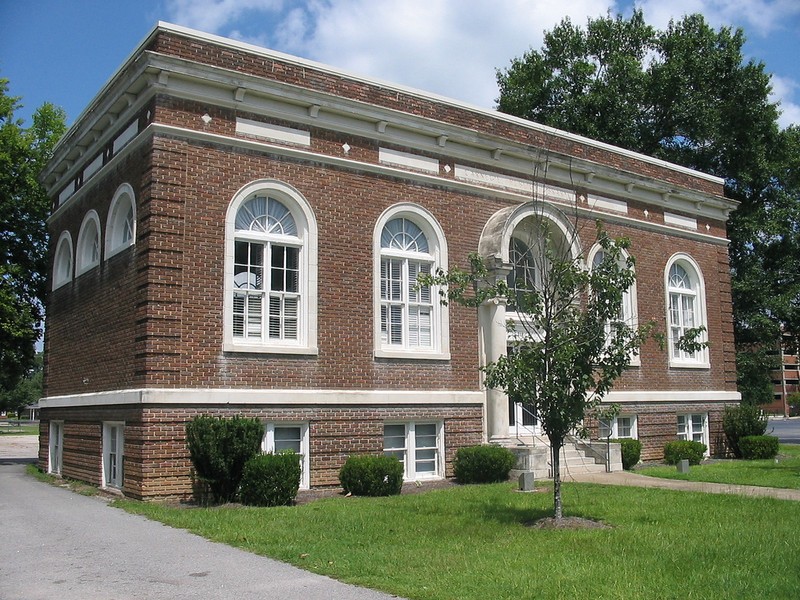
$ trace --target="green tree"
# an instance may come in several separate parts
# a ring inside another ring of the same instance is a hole
[[[43,360],[42,353],[37,353],[35,359],[33,368],[18,380],[17,384],[11,390],[0,391],[0,410],[16,413],[19,418],[21,412],[27,407],[38,402],[42,395],[43,371],[42,366]]]
[[[513,306],[516,319],[509,322],[510,352],[484,367],[486,387],[498,389],[520,401],[539,421],[549,440],[554,482],[554,518],[563,518],[560,467],[560,453],[568,435],[579,428],[586,413],[597,406],[652,332],[652,324],[637,327],[618,321],[623,294],[635,281],[634,260],[622,252],[630,246],[627,239],[611,239],[598,223],[597,239],[603,250],[602,260],[587,271],[580,253],[576,253],[577,229],[573,227],[572,239],[565,239],[560,229],[544,218],[534,217],[526,245],[531,251],[524,269],[536,271],[535,284],[529,285],[518,276],[511,280],[493,278],[480,256],[471,256],[471,272],[455,269],[419,279],[421,285],[440,285],[447,301],[476,307],[487,301],[504,301]]]
[[[0,390],[12,390],[34,365],[35,345],[41,334],[48,265],[48,236],[45,222],[51,207],[46,192],[38,180],[40,172],[51,156],[55,144],[65,130],[65,117],[63,111],[50,104],[45,104],[34,112],[32,127],[25,129],[21,120],[14,119],[14,111],[19,108],[19,99],[8,95],[8,80],[0,78],[0,251]]]
[[[586,28],[576,27],[567,19],[545,34],[542,50],[531,50],[497,73],[499,110],[723,177],[727,195],[741,203],[728,221],[736,341],[740,388],[748,402],[758,402],[769,383],[769,363],[759,356],[759,346],[777,346],[785,332],[797,339],[800,334],[800,187],[800,132],[795,128],[780,130],[778,123],[779,107],[770,100],[770,76],[760,61],[745,60],[742,50],[745,39],[742,29],[710,28],[701,15],[689,15],[660,31],[646,24],[638,9],[627,20],[620,15],[588,20]]]

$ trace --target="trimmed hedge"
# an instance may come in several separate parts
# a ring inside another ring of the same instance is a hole
[[[293,504],[298,492],[301,474],[300,457],[294,452],[290,450],[274,454],[264,454],[253,457],[244,466],[239,494],[240,499],[243,504],[255,506],[280,506]]]
[[[482,445],[457,449],[453,464],[455,477],[458,482],[466,484],[475,483],[494,483],[508,480],[509,474],[518,461],[516,455],[508,449],[499,446],[489,445]]]
[[[664,457],[666,464],[675,465],[684,459],[688,459],[691,465],[698,465],[701,461],[707,448],[705,444],[693,441],[677,440],[666,443],[664,450]]]
[[[777,437],[765,435],[743,436],[739,441],[739,446],[743,459],[749,460],[764,459],[771,459],[778,455],[779,447],[779,441]]]
[[[619,439],[612,439],[608,441],[611,443],[618,443],[621,447],[622,462],[624,470],[631,470],[639,463],[641,455],[642,445],[640,441],[636,439],[624,438]]]
[[[214,502],[221,503],[235,500],[242,476],[245,463],[260,452],[260,447],[264,432],[264,426],[258,419],[235,416],[231,419],[201,415],[186,423],[187,444],[192,464],[197,474],[208,486]]]
[[[403,482],[403,465],[395,456],[381,455],[361,455],[359,456],[350,456],[340,470],[339,477],[342,486],[345,492],[358,496],[386,496],[400,494]]]
[[[765,434],[768,423],[767,418],[758,407],[746,404],[742,404],[734,407],[726,406],[723,416],[723,430],[727,439],[728,445],[736,458],[743,458],[742,452],[740,448],[740,439],[749,436],[760,436]]]

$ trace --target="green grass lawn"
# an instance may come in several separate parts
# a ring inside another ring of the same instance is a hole
[[[680,474],[674,466],[647,467],[636,471],[641,474],[663,478],[719,483],[795,489],[800,489],[800,445],[781,445],[780,452],[776,459],[764,460],[728,460],[690,467],[689,474]]]
[[[771,499],[581,484],[564,484],[565,514],[602,520],[610,529],[545,530],[528,527],[523,523],[552,514],[552,496],[550,492],[518,493],[510,483],[481,486],[461,486],[419,494],[376,499],[336,497],[294,507],[272,508],[188,508],[121,500],[115,505],[223,543],[272,557],[345,581],[414,599],[641,598],[800,598],[800,558],[797,537],[800,526],[800,503]]]
[[[3,422],[0,426],[0,436],[7,435],[39,435],[39,424],[31,425],[16,425],[11,422]]]

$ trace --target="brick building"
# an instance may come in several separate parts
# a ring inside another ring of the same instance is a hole
[[[45,395],[41,403],[40,464],[52,472],[100,484],[142,499],[191,495],[190,465],[184,439],[185,422],[196,414],[253,415],[265,422],[264,450],[292,447],[303,454],[303,486],[337,485],[338,470],[350,453],[393,451],[404,457],[407,479],[450,476],[457,448],[488,441],[513,445],[538,433],[536,425],[502,394],[482,388],[478,366],[506,351],[506,307],[500,302],[476,310],[439,304],[435,290],[413,289],[416,273],[466,264],[469,253],[480,250],[503,276],[519,270],[521,234],[540,218],[577,237],[575,251],[592,265],[595,219],[602,219],[609,233],[631,237],[638,282],[625,299],[623,313],[630,322],[654,321],[669,335],[666,349],[650,343],[608,398],[623,408],[610,428],[612,435],[639,437],[646,458],[660,458],[665,442],[678,436],[699,439],[718,450],[722,406],[736,400],[730,290],[725,221],[734,204],[724,198],[720,179],[536,124],[229,40],[160,23],[107,83],[61,141],[42,177],[54,201],[51,219],[53,275],[47,313]],[[710,345],[705,351],[686,354],[672,344],[672,335],[705,324]]]

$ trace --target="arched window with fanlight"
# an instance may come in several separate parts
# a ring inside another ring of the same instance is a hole
[[[71,235],[67,230],[61,233],[56,246],[53,269],[52,288],[56,289],[71,281],[73,276],[73,248]]]
[[[384,213],[378,221],[375,232],[376,278],[376,357],[402,357],[449,358],[449,346],[447,339],[447,315],[434,291],[430,286],[419,285],[419,275],[434,273],[437,267],[446,264],[446,247],[442,230],[432,215],[420,207],[410,204],[402,204],[393,207]]]
[[[706,349],[687,349],[679,342],[693,331],[707,326],[706,315],[704,282],[698,265],[690,256],[680,253],[670,258],[665,268],[668,335],[671,366],[708,367],[708,357]],[[701,332],[695,341],[702,342],[707,339],[707,332]]]
[[[106,229],[106,249],[105,258],[107,259],[116,254],[135,244],[136,230],[136,208],[134,190],[129,184],[125,183],[117,189],[110,203]]]
[[[621,302],[616,317],[606,322],[605,327],[605,332],[607,339],[611,339],[617,329],[624,327],[635,329],[638,325],[637,295],[635,279],[633,283],[628,289],[623,292]],[[606,258],[606,253],[599,244],[595,244],[588,253],[588,263],[592,269],[598,268]],[[626,251],[621,249],[620,263],[624,265],[628,258]],[[641,362],[638,354],[631,357],[631,364],[637,365]]]
[[[239,192],[229,208],[226,230],[227,257],[226,266],[226,350],[236,351],[316,353],[316,226],[313,212],[303,197],[292,187],[278,181],[261,181],[248,185]]]
[[[78,237],[76,253],[76,275],[80,275],[100,264],[101,248],[101,242],[100,223],[97,211],[91,210],[85,216],[80,229]]]

